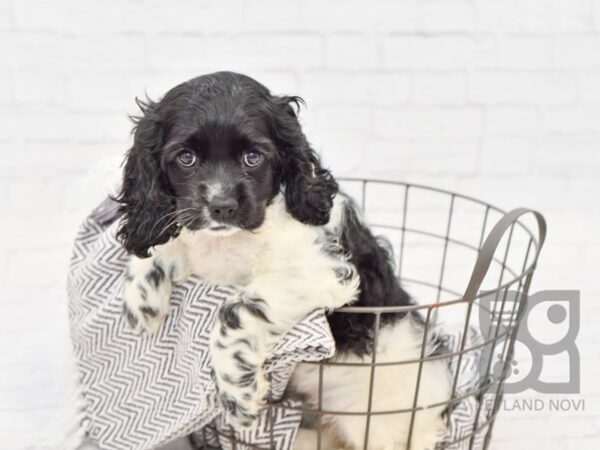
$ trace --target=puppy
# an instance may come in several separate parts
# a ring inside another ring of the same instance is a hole
[[[238,286],[238,294],[221,306],[209,341],[219,396],[233,425],[248,426],[256,418],[268,388],[260,367],[281,336],[310,311],[321,307],[331,311],[344,305],[379,306],[411,305],[410,297],[399,286],[388,253],[364,224],[351,200],[339,192],[337,183],[309,145],[301,129],[295,111],[302,99],[295,97],[276,97],[252,78],[229,72],[220,72],[191,79],[168,92],[160,102],[138,102],[143,114],[136,122],[133,147],[127,153],[122,190],[119,199],[124,216],[117,234],[131,257],[125,287],[125,311],[131,326],[154,332],[168,311],[171,286],[193,273],[211,282]],[[374,349],[374,315],[331,313],[328,318],[337,345],[336,361],[367,361],[375,350],[379,360],[390,362],[419,357],[423,336],[420,320],[399,314],[386,314],[381,317],[380,337]],[[325,410],[366,411],[368,373],[361,367],[338,367],[325,370],[322,405]],[[378,367],[372,402],[373,412],[412,407],[418,365]],[[401,448],[406,442],[410,414],[373,416],[368,449]],[[329,441],[362,449],[365,431],[364,416],[324,416]],[[420,382],[427,383],[417,405],[426,406],[448,400],[448,382],[444,365],[438,361],[424,363]],[[435,441],[435,432],[441,427],[440,406],[416,413],[412,449],[424,449]],[[318,377],[314,368],[300,365],[289,387],[305,396],[308,406],[317,407]],[[303,430],[296,446],[315,449],[311,431]]]

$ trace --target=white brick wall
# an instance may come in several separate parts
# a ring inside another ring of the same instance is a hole
[[[308,135],[337,174],[394,178],[454,189],[509,208],[523,205],[540,209],[548,219],[550,232],[533,289],[565,288],[582,290],[583,321],[579,341],[583,369],[582,396],[586,401],[585,413],[503,412],[498,421],[493,449],[569,449],[596,448],[600,442],[600,338],[595,318],[600,313],[599,290],[596,284],[600,246],[600,0],[294,0],[150,1],[128,0],[0,0],[0,193],[4,206],[0,221],[0,300],[4,306],[0,319],[0,448],[37,448],[34,433],[52,418],[64,387],[67,338],[63,288],[70,244],[78,222],[92,201],[84,180],[88,169],[105,158],[122,154],[130,142],[127,114],[135,112],[133,98],[146,92],[156,97],[175,84],[203,72],[226,69],[247,72],[277,92],[303,95],[309,105],[302,118]]]

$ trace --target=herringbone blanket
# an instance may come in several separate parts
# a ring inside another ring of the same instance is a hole
[[[133,331],[122,314],[123,308],[122,290],[128,256],[115,238],[117,212],[115,203],[107,199],[82,225],[76,239],[70,269],[68,284],[71,332],[79,377],[79,387],[82,410],[80,428],[84,430],[86,439],[93,442],[102,449],[152,449],[209,425],[200,436],[204,437],[207,445],[231,448],[229,440],[218,436],[213,430],[230,430],[220,417],[221,410],[216,398],[216,388],[211,378],[211,362],[208,350],[208,336],[215,314],[223,300],[233,292],[233,288],[211,285],[193,277],[174,288],[169,314],[157,334],[149,335]],[[335,350],[333,339],[323,312],[317,311],[308,316],[284,337],[266,364],[265,370],[272,380],[272,397],[280,398],[297,363],[301,361],[318,361],[332,356]],[[301,419],[299,412],[292,409],[275,408],[270,412],[265,410],[256,427],[238,436],[245,442],[260,444],[275,438],[278,449],[290,449]],[[473,398],[468,397],[454,408],[449,418],[448,438],[453,439],[469,431],[479,403]],[[463,357],[457,392],[468,392],[475,384],[479,354],[474,352]],[[450,347],[457,347],[460,341],[457,336],[448,336]],[[267,427],[269,413],[275,414],[274,429]],[[282,399],[283,405],[300,406],[294,400]],[[454,373],[456,362],[453,358],[449,367]],[[472,341],[479,335],[472,332]]]

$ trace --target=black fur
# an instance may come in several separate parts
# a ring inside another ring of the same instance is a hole
[[[265,309],[261,302],[264,303],[264,300],[260,299],[253,299],[248,301],[244,302],[242,306],[251,314],[255,317],[260,319],[265,322],[272,324],[271,320],[266,316]]]
[[[139,307],[140,311],[145,315],[143,316],[156,317],[157,317],[159,313],[160,312],[156,309],[149,306],[144,305]]]
[[[241,328],[241,324],[239,314],[239,310],[242,304],[241,302],[225,302],[218,311],[220,321],[228,328],[231,329],[237,329]]]
[[[143,301],[147,301],[147,298],[148,294],[146,289],[142,284],[138,283],[137,286],[137,287],[140,292],[141,297]]]
[[[391,258],[391,252],[387,250],[385,243],[380,239],[376,238],[357,216],[356,206],[349,202],[345,207],[342,234],[340,244],[344,252],[348,254],[359,275],[360,281],[360,293],[357,301],[352,306],[376,307],[383,306],[403,306],[413,304],[410,296],[402,289],[394,272],[394,265]],[[360,355],[369,354],[372,350],[375,315],[371,313],[358,314],[354,313],[334,313],[328,316],[329,323],[336,342],[337,352],[350,352]],[[394,314],[388,313],[381,316],[381,327],[391,324],[405,316],[405,312]]]
[[[138,101],[142,115],[134,120],[134,144],[127,153],[122,190],[118,198],[124,216],[117,234],[127,251],[139,257],[149,257],[149,248],[164,243],[177,234],[183,225],[193,230],[208,227],[211,217],[205,216],[209,186],[216,181],[224,188],[224,196],[235,200],[240,208],[225,221],[229,224],[248,230],[257,228],[263,221],[266,207],[284,185],[287,209],[297,219],[310,225],[322,225],[328,221],[333,199],[337,191],[337,184],[328,170],[324,169],[303,133],[292,105],[297,107],[303,102],[299,97],[273,96],[265,87],[249,77],[231,72],[219,72],[192,79],[171,89],[160,102]],[[265,158],[258,167],[250,168],[243,164],[243,155],[249,152],[258,152]],[[196,158],[195,166],[183,167],[178,161],[179,155],[190,151]]]
[[[171,194],[169,185],[163,172],[160,168],[159,154],[164,143],[163,119],[161,115],[156,112],[157,104],[151,101],[145,102],[135,99],[143,115],[138,118],[132,118],[135,124],[133,132],[134,136],[134,144],[127,154],[121,193],[117,200],[122,204],[120,211],[125,214],[117,234],[128,251],[140,257],[149,257],[148,249],[153,246],[165,243],[178,232],[176,224],[172,224],[161,231],[160,220],[175,209],[175,200]]]
[[[129,309],[125,303],[123,305],[123,309],[129,324],[132,329],[136,327],[138,323],[138,319],[136,317]]]
[[[273,128],[276,140],[284,150],[282,157],[282,180],[286,188],[285,195],[287,208],[293,216],[301,222],[313,225],[324,225],[329,221],[331,209],[333,205],[333,199],[338,191],[337,183],[329,171],[323,168],[316,153],[310,147],[298,121],[296,113],[291,105],[295,105],[297,110],[305,102],[299,97],[280,97],[277,108],[285,114],[275,114],[273,117],[275,121]]]
[[[164,281],[165,277],[165,272],[161,265],[157,261],[153,261],[153,269],[146,274],[146,279],[150,285],[157,289],[162,282]]]
[[[256,369],[256,365],[246,360],[243,355],[241,351],[236,351],[233,356],[234,358],[237,362],[238,368],[239,370],[244,372],[249,371],[253,371]]]

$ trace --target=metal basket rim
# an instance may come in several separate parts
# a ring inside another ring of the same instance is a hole
[[[537,257],[535,257],[529,266],[511,279],[490,290],[483,291],[475,295],[469,300],[463,295],[448,300],[404,306],[383,306],[377,307],[355,306],[346,306],[334,309],[335,312],[344,313],[358,313],[375,314],[398,313],[437,308],[475,301],[483,296],[499,292],[523,279],[534,271],[537,263]],[[496,223],[497,224],[513,211],[507,211],[484,201],[470,196],[440,188],[421,184],[381,178],[366,178],[345,176],[337,177],[337,181],[363,183],[363,194],[367,183],[375,183],[402,186],[406,189],[415,188],[445,194],[455,198],[460,198],[478,204],[503,215]],[[538,254],[541,249],[541,236],[534,236],[534,232],[518,219],[513,222],[518,225],[530,236]],[[480,247],[477,251],[479,256],[484,243],[490,236],[492,230],[490,230],[482,241]],[[472,268],[471,275],[477,269],[477,260]]]

